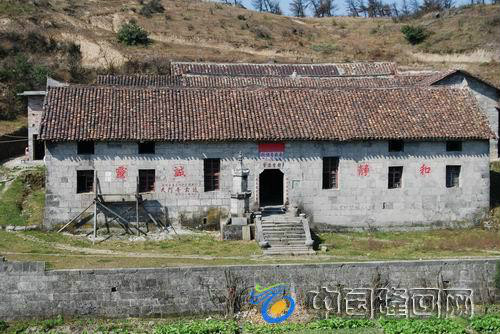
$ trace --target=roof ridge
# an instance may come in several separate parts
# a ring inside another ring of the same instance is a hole
[[[178,64],[209,65],[230,65],[234,66],[245,65],[270,66],[307,66],[311,65],[316,66],[322,66],[329,65],[329,66],[361,64],[392,64],[397,65],[397,62],[387,61],[382,61],[372,62],[368,61],[364,62],[350,62],[328,63],[264,63],[232,62],[200,62],[178,61],[172,61],[170,65]]]
[[[236,91],[252,91],[251,86],[217,87],[182,86],[177,85],[167,86],[156,86],[152,85],[148,86],[134,86],[124,85],[102,84],[69,84],[71,85],[60,87],[50,87],[50,89],[66,89],[85,88],[125,90],[140,90],[149,91],[172,90],[192,90],[215,91],[225,91],[229,90]],[[257,85],[257,89],[269,91],[289,91],[306,90],[329,91],[353,91],[360,90],[367,91],[371,90],[375,91],[388,90],[463,90],[463,87],[449,86],[404,86],[382,87],[313,87],[309,86],[291,87],[269,87]]]

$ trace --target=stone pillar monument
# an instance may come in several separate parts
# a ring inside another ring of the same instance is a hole
[[[231,207],[230,211],[231,215],[231,224],[236,225],[246,225],[248,221],[247,215],[246,215],[249,211],[249,198],[251,194],[251,191],[248,191],[248,178],[249,170],[243,167],[243,158],[241,152],[238,154],[239,166],[235,169],[234,169],[232,174],[233,178],[233,184],[231,196]]]

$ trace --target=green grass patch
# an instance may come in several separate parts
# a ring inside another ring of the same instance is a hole
[[[44,188],[44,168],[35,168],[37,169],[24,171],[20,173],[0,196],[0,225],[13,225],[20,226],[28,224],[41,224],[43,221],[43,216],[45,196]]]
[[[466,326],[462,319],[444,319],[432,318],[430,319],[400,319],[396,320],[390,319],[380,319],[379,321],[383,329],[385,334],[467,334]]]
[[[322,44],[312,45],[311,48],[312,50],[323,54],[328,55],[332,54],[339,50],[339,47],[333,44],[328,43],[324,43]]]
[[[42,189],[40,189],[28,194],[26,198],[24,207],[23,214],[26,218],[25,218],[28,225],[37,225],[42,223],[44,214],[45,198],[45,191]]]
[[[485,334],[496,334],[500,333],[500,313],[495,315],[487,315],[478,317],[474,317],[470,322],[470,327],[478,333]]]
[[[29,14],[33,13],[35,7],[31,4],[27,2],[7,0],[2,0],[0,3],[0,15],[11,16],[16,16]]]
[[[318,320],[307,323],[293,323],[287,322],[280,324],[273,325],[269,324],[261,325],[259,324],[245,323],[243,327],[243,333],[254,334],[270,334],[293,333],[312,333],[310,332],[319,333],[335,333],[331,331],[338,332],[335,330],[349,330],[351,333],[360,332],[357,330],[369,328],[373,332],[377,324],[374,321],[366,319],[355,319],[334,317],[329,319]],[[347,331],[341,331],[344,333]]]
[[[0,204],[0,225],[25,225],[26,221],[22,214],[23,195],[24,189],[24,184],[20,178],[16,178],[9,187],[4,193],[1,197]]]
[[[366,260],[440,258],[462,256],[488,256],[500,254],[500,232],[495,230],[486,230],[479,228],[470,228],[472,229],[439,230],[408,232],[363,232],[341,233],[322,233],[318,235],[318,241],[329,248],[328,255],[339,257],[355,257]]]
[[[237,334],[239,330],[239,326],[235,321],[229,320],[221,320],[211,319],[209,320],[198,320],[187,322],[179,322],[157,326],[154,331],[154,334]]]

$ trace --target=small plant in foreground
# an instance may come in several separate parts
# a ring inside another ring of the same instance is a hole
[[[44,330],[47,331],[52,329],[63,324],[65,322],[60,314],[59,316],[53,319],[48,319],[43,321],[41,325]]]
[[[486,315],[488,316],[475,317],[470,321],[470,325],[473,330],[479,333],[484,334],[495,334],[500,333],[500,315]]]
[[[414,45],[418,44],[422,42],[427,38],[429,34],[425,29],[425,28],[418,26],[414,26],[406,25],[401,28],[401,32],[404,34],[405,38],[410,44]]]
[[[379,320],[385,334],[466,334],[467,332],[463,324],[454,319],[441,319],[437,318],[423,319],[387,319],[383,318]]]
[[[7,323],[5,321],[1,320],[0,321],[0,331],[3,331],[7,329],[8,327]]]
[[[148,45],[150,42],[147,32],[134,21],[129,21],[129,22],[121,26],[118,32],[117,37],[119,42],[128,45]]]
[[[154,330],[154,334],[235,334],[239,332],[238,324],[234,321],[228,321],[213,319],[207,320],[201,320],[186,322],[179,322],[167,324],[158,325]]]

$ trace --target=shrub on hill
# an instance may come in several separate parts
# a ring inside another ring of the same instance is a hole
[[[424,28],[420,26],[416,26],[406,25],[401,28],[401,31],[404,35],[406,40],[413,45],[419,44],[420,43],[424,41],[429,35],[428,31]]]
[[[123,25],[122,25],[118,32],[117,37],[119,42],[128,45],[148,45],[150,42],[147,32],[134,21],[130,21]]]

